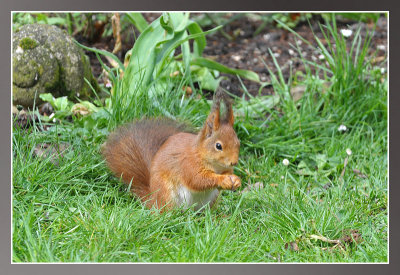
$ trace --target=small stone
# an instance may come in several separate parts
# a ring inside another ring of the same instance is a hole
[[[240,61],[242,57],[238,55],[232,55],[231,57],[234,61],[239,62]]]

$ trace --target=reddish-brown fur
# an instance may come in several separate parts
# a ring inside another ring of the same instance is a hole
[[[237,164],[239,151],[239,141],[233,128],[234,117],[231,104],[222,93],[217,92],[214,101],[213,107],[202,129],[197,135],[189,132],[184,132],[184,126],[168,119],[146,119],[131,123],[120,128],[109,137],[103,149],[103,154],[110,169],[128,185],[132,180],[131,191],[138,195],[149,207],[166,208],[174,207],[179,200],[178,191],[181,186],[195,194],[216,188],[221,189],[235,189],[240,186],[240,179],[233,174],[233,165]],[[225,117],[220,119],[220,104],[222,100],[225,104],[227,111]],[[216,150],[216,142],[222,145],[223,150]]]

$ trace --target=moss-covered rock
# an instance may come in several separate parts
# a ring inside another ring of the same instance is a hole
[[[98,84],[92,74],[89,62],[87,57],[79,47],[74,43],[72,38],[64,31],[54,26],[39,24],[33,24],[21,27],[18,32],[13,34],[13,103],[16,105],[22,105],[26,107],[32,107],[35,100],[36,105],[40,104],[41,100],[38,95],[44,93],[52,93],[55,97],[64,96],[68,96],[72,101],[76,97],[83,99],[92,94],[91,88],[85,81],[85,77],[97,91],[99,91]]]

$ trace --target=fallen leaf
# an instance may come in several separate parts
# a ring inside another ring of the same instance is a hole
[[[304,85],[300,85],[298,86],[293,87],[290,89],[290,93],[294,101],[295,102],[296,102],[301,99],[306,89],[306,86]]]
[[[384,56],[379,56],[377,57],[372,59],[371,62],[374,66],[377,62],[378,63],[383,62],[384,61],[386,57]]]
[[[285,249],[290,249],[292,251],[299,251],[299,250],[297,242],[290,242],[285,244]]]
[[[77,115],[78,114],[83,116],[87,115],[91,113],[89,109],[85,106],[79,103],[75,104],[71,110],[74,115]]]
[[[193,91],[191,87],[187,86],[183,86],[182,89],[182,90],[186,92],[186,96],[188,96],[192,95]]]

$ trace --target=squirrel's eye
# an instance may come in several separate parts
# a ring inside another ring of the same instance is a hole
[[[220,143],[216,143],[216,149],[223,151],[222,150],[222,145]]]

